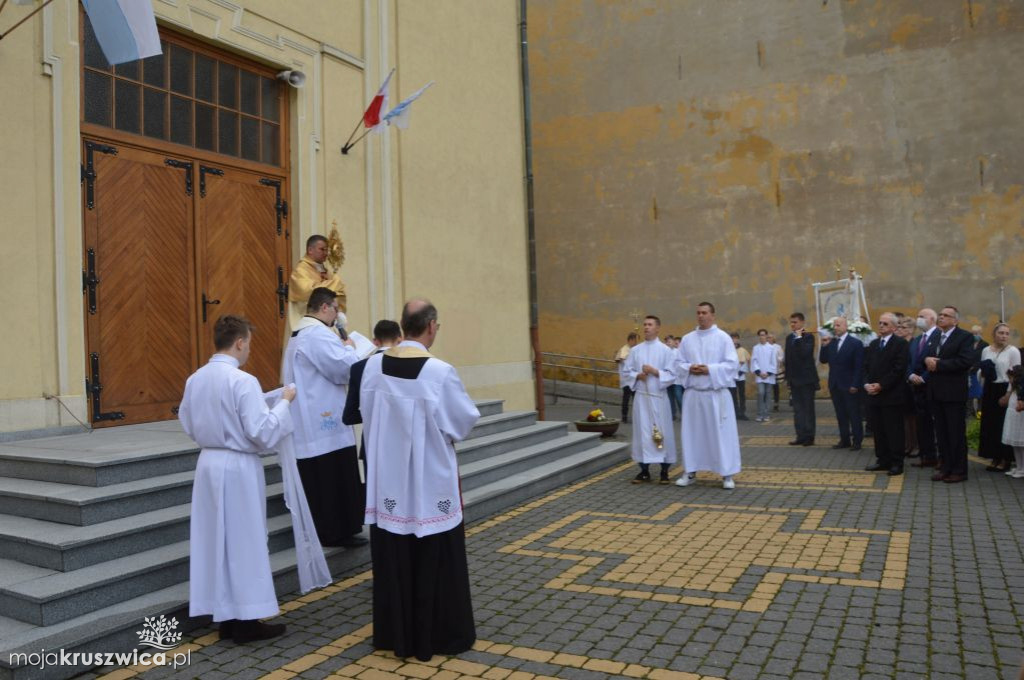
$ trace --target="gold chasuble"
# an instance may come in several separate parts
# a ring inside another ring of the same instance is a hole
[[[343,312],[347,310],[347,298],[344,285],[337,273],[330,274],[326,280],[321,279],[321,266],[305,254],[292,270],[289,282],[289,328],[294,328],[306,313],[306,306],[313,289],[320,287],[327,287],[336,293],[339,307]]]

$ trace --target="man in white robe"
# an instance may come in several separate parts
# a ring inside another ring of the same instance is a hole
[[[676,443],[672,416],[667,389],[673,384],[676,375],[674,367],[675,351],[660,341],[658,337],[661,325],[659,317],[648,315],[643,324],[644,341],[631,349],[624,370],[628,382],[634,391],[633,412],[632,457],[640,465],[640,471],[631,483],[651,483],[650,463],[661,463],[660,484],[669,484],[668,470],[676,459]]]
[[[307,307],[307,313],[295,326],[284,355],[282,383],[295,383],[297,395],[291,407],[295,430],[293,438],[299,473],[319,540],[323,546],[358,547],[367,543],[367,539],[359,535],[362,530],[365,491],[360,476],[353,428],[341,422],[351,366],[360,360],[351,340],[342,341],[333,329],[339,310],[335,292],[324,286],[312,290]]]
[[[708,470],[722,476],[724,489],[732,489],[736,486],[732,477],[741,471],[740,452],[735,411],[729,388],[733,387],[738,368],[738,359],[736,349],[730,336],[715,325],[715,309],[711,303],[701,302],[697,307],[698,328],[685,336],[681,344],[676,369],[684,378],[682,445],[684,472],[676,481],[677,486],[686,486],[694,481],[698,471]]]
[[[365,522],[370,525],[373,572],[373,644],[376,649],[391,650],[399,657],[415,656],[424,662],[436,654],[455,655],[472,648],[476,637],[470,592],[459,476],[454,444],[468,435],[480,416],[453,367],[428,353],[439,328],[436,308],[426,300],[411,300],[403,309],[401,327],[406,339],[395,348],[370,356],[362,373],[359,403],[367,456],[367,496]]]
[[[190,535],[190,616],[211,615],[220,625],[221,639],[231,638],[237,643],[268,639],[283,634],[285,624],[265,624],[258,620],[279,614],[268,550],[264,469],[258,454],[275,446],[293,428],[289,404],[295,396],[294,388],[284,387],[281,400],[269,409],[256,377],[240,370],[250,353],[251,327],[247,319],[228,315],[217,320],[214,332],[216,354],[187,381],[178,416],[186,433],[202,448],[196,469],[192,497]]]

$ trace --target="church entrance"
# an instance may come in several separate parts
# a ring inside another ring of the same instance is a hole
[[[212,328],[220,314],[246,315],[256,327],[253,351],[246,367],[267,391],[277,385],[287,310],[287,282],[290,269],[286,95],[272,70],[163,31],[164,55],[111,68],[105,61],[82,12],[82,196],[84,220],[83,287],[87,341],[87,393],[93,426],[147,422],[174,418],[186,378],[213,353]]]

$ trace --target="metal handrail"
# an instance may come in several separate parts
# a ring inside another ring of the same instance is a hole
[[[581,360],[590,362],[590,367],[553,362],[542,362],[540,366],[568,370],[588,372],[593,376],[593,399],[595,406],[598,402],[598,374],[605,374],[618,375],[620,371],[597,368],[597,363],[616,364],[616,361],[601,358],[579,355],[571,355],[552,352],[541,352],[542,356],[563,359]],[[558,393],[557,395],[558,373],[556,369],[552,378],[553,388],[553,403],[557,404]]]

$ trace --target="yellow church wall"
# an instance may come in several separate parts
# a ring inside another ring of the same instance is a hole
[[[532,407],[529,358],[522,130],[516,27],[517,2],[475,3],[452,0],[425,5],[409,0],[297,0],[293,2],[196,0],[188,3],[153,2],[159,24],[278,68],[302,70],[308,78],[305,88],[290,91],[292,254],[297,261],[308,235],[327,232],[335,220],[347,251],[341,274],[348,288],[350,327],[368,334],[377,318],[397,318],[406,295],[425,294],[438,303],[445,327],[435,353],[458,366],[474,397],[508,399],[508,407]],[[6,213],[0,224],[0,286],[4,292],[4,351],[0,356],[0,433],[59,430],[77,422],[45,394],[57,395],[76,417],[86,422],[84,325],[81,288],[82,240],[80,172],[78,2],[57,0],[0,43],[0,88],[23,96],[0,98],[2,150],[10,161],[0,166]],[[431,78],[438,83],[414,106],[411,129],[368,136],[345,157],[339,151],[388,69],[399,67],[390,92],[393,105]],[[4,27],[31,9],[9,5],[3,15]]]

